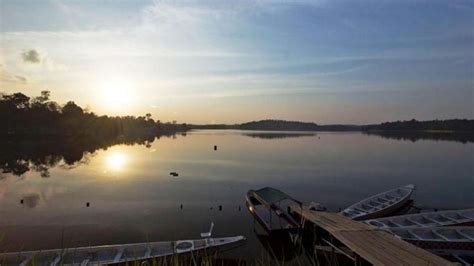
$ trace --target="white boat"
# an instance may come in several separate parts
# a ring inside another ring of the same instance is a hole
[[[414,228],[395,228],[385,229],[389,232],[402,239],[425,249],[437,251],[442,250],[457,250],[474,251],[474,227],[464,226],[460,226],[458,227],[455,226],[451,227],[436,227]]]
[[[97,265],[118,264],[133,261],[150,260],[170,257],[175,256],[187,256],[185,255],[199,256],[199,254],[209,254],[208,252],[212,251],[232,248],[237,246],[246,239],[243,235],[234,237],[208,238],[193,240],[186,240],[142,243],[118,245],[111,245],[84,247],[61,249],[34,251],[7,253],[0,254],[0,265],[79,265],[83,266],[88,265]],[[210,232],[200,234],[206,237],[211,235],[213,225],[212,223]]]
[[[461,210],[455,210],[431,212],[404,215],[368,220],[364,221],[365,223],[382,229],[391,228],[399,228],[401,227],[406,228],[423,227],[446,226],[474,225],[474,209],[465,209]]]
[[[339,213],[343,215],[355,220],[363,220],[370,219],[387,216],[404,206],[409,200],[415,188],[415,185],[410,184],[372,196],[368,198],[356,203],[345,209]]]

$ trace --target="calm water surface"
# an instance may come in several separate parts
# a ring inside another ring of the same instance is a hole
[[[417,185],[415,197],[416,205],[421,207],[445,209],[474,207],[474,144],[449,141],[420,140],[415,142],[390,139],[356,133],[275,134],[271,133],[232,131],[193,131],[184,136],[156,140],[147,147],[143,145],[117,145],[87,156],[84,163],[72,168],[60,164],[49,170],[51,177],[43,178],[38,172],[30,171],[20,176],[4,174],[0,177],[0,251],[59,248],[69,246],[97,245],[199,238],[199,233],[207,229],[211,220],[216,224],[214,236],[245,235],[248,239],[245,246],[231,252],[227,256],[252,258],[265,252],[254,233],[257,228],[245,207],[244,196],[248,190],[268,186],[279,188],[303,202],[317,201],[334,210],[347,206],[369,195],[409,183]],[[179,177],[169,176],[170,171],[178,171]],[[213,150],[213,145],[218,145],[218,151]],[[86,202],[92,205],[86,208]]]

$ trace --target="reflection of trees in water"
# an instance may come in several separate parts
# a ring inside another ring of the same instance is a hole
[[[20,176],[29,171],[34,171],[40,173],[41,177],[46,178],[50,176],[49,169],[53,167],[59,167],[63,169],[71,169],[89,162],[91,157],[95,155],[96,151],[101,149],[105,149],[111,146],[120,144],[131,145],[144,145],[149,149],[153,141],[161,136],[129,137],[122,136],[113,140],[102,140],[87,138],[70,138],[50,140],[0,140],[0,171],[4,174],[10,174]],[[5,175],[0,175],[0,179],[5,178]]]
[[[266,133],[243,133],[244,136],[253,137],[251,138],[271,139],[275,139],[292,138],[305,137],[312,136],[316,136],[316,134],[314,133],[281,133],[273,132],[269,133],[265,132]]]
[[[393,130],[389,131],[367,131],[363,133],[370,135],[374,135],[379,136],[383,138],[389,139],[406,140],[414,142],[421,140],[449,141],[454,141],[463,143],[467,143],[474,142],[474,136],[473,132],[460,132],[438,131],[419,131],[397,130]]]

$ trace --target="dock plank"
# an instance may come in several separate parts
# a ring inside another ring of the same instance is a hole
[[[310,211],[307,207],[302,208],[298,206],[290,206],[291,211],[298,214],[308,221],[332,235],[336,239],[366,261],[374,265],[456,265],[448,261],[425,250],[417,247],[390,234],[384,231],[364,223],[358,222],[337,213],[321,212]]]

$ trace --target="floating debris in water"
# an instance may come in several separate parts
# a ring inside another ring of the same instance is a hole
[[[170,175],[176,177],[178,177],[180,175],[176,172],[170,172]]]
[[[211,205],[210,210],[213,210],[213,207]]]
[[[88,201],[86,204],[86,207],[90,207],[90,203]]]
[[[222,205],[219,205],[219,211],[222,211]]]
[[[181,204],[180,207],[181,211],[183,208],[183,204]]]
[[[21,198],[20,203],[23,204],[24,202],[23,198],[22,200]]]
[[[239,204],[238,210],[241,211],[241,206]]]
[[[214,150],[217,150],[217,145],[214,145]]]

